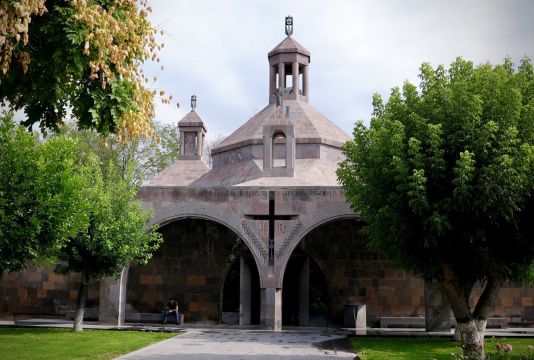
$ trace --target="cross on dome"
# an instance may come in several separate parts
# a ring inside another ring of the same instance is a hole
[[[197,98],[196,95],[192,95],[191,98],[191,107],[192,111],[194,111],[196,107],[197,102]]]
[[[285,33],[287,36],[291,36],[293,33],[293,17],[288,15],[285,19]]]

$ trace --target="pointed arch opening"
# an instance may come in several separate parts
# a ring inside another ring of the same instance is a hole
[[[132,264],[129,269],[126,302],[126,321],[160,321],[161,313],[169,297],[175,298],[186,323],[220,323],[224,322],[239,323],[241,304],[240,302],[248,297],[248,303],[253,304],[253,292],[259,293],[259,277],[256,264],[249,248],[233,230],[219,222],[197,218],[181,218],[162,225],[159,230],[164,240],[147,265]],[[245,295],[240,294],[244,291],[241,285],[239,269],[240,261],[244,256],[247,260],[250,281]],[[255,306],[257,317],[259,322],[259,294]]]

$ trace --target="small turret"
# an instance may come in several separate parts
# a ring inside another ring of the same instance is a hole
[[[310,52],[306,49],[291,36],[293,33],[293,19],[290,15],[285,18],[285,32],[287,36],[283,41],[270,51],[268,55],[270,75],[269,76],[269,103],[274,104],[281,105],[283,100],[296,100],[308,102],[309,90],[309,74]]]
[[[206,126],[195,110],[197,102],[196,95],[191,95],[191,111],[178,122],[180,137],[180,151],[179,160],[202,160],[205,136],[207,132]]]

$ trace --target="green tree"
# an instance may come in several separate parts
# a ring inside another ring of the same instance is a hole
[[[111,276],[119,277],[123,268],[132,262],[145,263],[150,259],[152,252],[158,248],[161,241],[161,236],[155,227],[147,228],[151,214],[142,210],[139,202],[135,200],[136,192],[130,185],[128,181],[123,180],[111,161],[109,170],[104,178],[97,160],[93,157],[88,159],[85,169],[85,173],[88,184],[85,189],[85,200],[83,206],[88,217],[88,226],[71,238],[59,252],[58,258],[62,263],[55,269],[60,273],[76,272],[80,274],[81,278],[77,302],[77,309],[73,328],[75,332],[82,331],[85,303],[89,281]]]
[[[23,269],[29,262],[50,257],[55,251],[63,246],[69,237],[73,235],[84,226],[86,219],[79,204],[82,198],[81,189],[83,182],[76,165],[76,148],[73,140],[66,138],[55,138],[43,143],[36,141],[35,136],[13,122],[11,115],[5,114],[0,117],[0,276],[4,270],[18,271]]]
[[[120,142],[115,134],[104,136],[92,130],[79,130],[72,126],[67,127],[65,134],[76,139],[80,154],[96,154],[102,166],[102,170],[105,176],[108,170],[110,161],[114,164],[113,168],[118,171],[121,179],[130,181],[132,186],[136,188],[140,187],[143,182],[168,166],[177,159],[179,152],[179,134],[176,126],[154,123],[155,133],[157,140],[150,138],[138,138]]]
[[[153,99],[157,92],[146,87],[147,80],[140,66],[147,60],[159,60],[156,52],[163,46],[155,41],[155,31],[147,17],[151,10],[146,1],[124,0],[2,0],[0,4],[1,21],[0,28],[0,101],[6,101],[12,109],[24,109],[27,116],[24,125],[40,124],[41,128],[56,130],[66,117],[68,111],[72,111],[80,128],[91,128],[105,134],[114,132],[122,140],[139,136],[153,135],[152,119],[154,115]],[[170,97],[164,97],[163,102],[170,103]],[[164,96],[164,92],[160,91],[159,96]]]
[[[368,128],[358,121],[353,132],[354,138],[342,147],[347,159],[341,163],[337,175],[352,206],[366,223],[365,232],[371,240],[371,245],[387,254],[398,264],[440,284],[449,301],[458,325],[457,330],[467,358],[483,358],[482,342],[487,319],[503,282],[521,280],[528,276],[534,256],[532,218],[534,207],[534,73],[530,60],[526,57],[516,70],[509,58],[499,65],[484,64],[475,67],[472,62],[456,59],[447,71],[442,65],[435,69],[424,63],[420,71],[420,89],[406,81],[402,89],[394,88],[385,106],[378,94],[373,97],[374,112]],[[483,285],[483,291],[474,308],[470,308],[471,291],[477,282]]]

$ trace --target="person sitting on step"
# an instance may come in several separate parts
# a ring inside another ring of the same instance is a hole
[[[179,308],[177,303],[175,299],[171,297],[167,303],[167,304],[164,310],[163,317],[163,323],[166,324],[168,320],[169,316],[169,314],[173,314],[174,313],[176,320],[176,324],[179,325],[180,323],[180,319]]]

